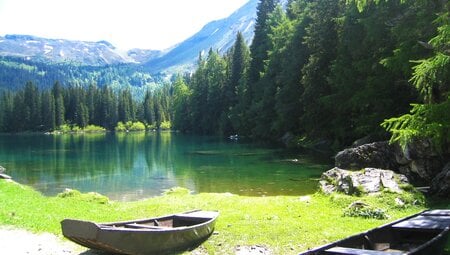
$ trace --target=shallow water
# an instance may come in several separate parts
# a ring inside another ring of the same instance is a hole
[[[185,187],[196,193],[205,192],[230,193],[253,196],[294,195],[303,195],[315,192],[317,188],[317,179],[321,173],[329,168],[329,162],[306,155],[291,154],[283,150],[240,141],[233,141],[225,138],[196,136],[167,132],[152,132],[148,133],[63,135],[24,134],[16,135],[0,135],[0,163],[16,181],[33,187],[46,195],[56,195],[68,187],[85,192],[95,191],[105,195],[114,200],[129,201],[159,195],[167,189],[177,186]]]

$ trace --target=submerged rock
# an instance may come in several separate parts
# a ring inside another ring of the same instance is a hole
[[[401,174],[397,174],[390,170],[371,168],[365,168],[359,171],[352,171],[341,169],[336,167],[324,173],[323,172],[320,182],[320,188],[326,195],[335,192],[341,192],[350,195],[359,195],[363,193],[377,193],[386,189],[390,191],[399,193],[402,192],[401,186],[409,183],[407,177]]]

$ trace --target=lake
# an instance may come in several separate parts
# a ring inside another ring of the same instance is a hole
[[[53,196],[69,188],[87,192],[93,191],[108,196],[111,200],[128,201],[137,200],[159,195],[167,189],[178,186],[187,188],[196,193],[208,192],[219,193],[229,193],[252,196],[301,195],[314,193],[317,189],[318,179],[322,173],[330,168],[330,162],[313,156],[290,153],[282,149],[259,145],[240,140],[236,141],[225,138],[195,136],[169,132],[149,132],[149,133],[48,135],[38,134],[0,135],[0,163],[17,182],[31,186],[44,194]]]

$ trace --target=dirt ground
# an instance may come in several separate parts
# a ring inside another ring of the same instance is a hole
[[[33,233],[23,230],[15,229],[7,227],[0,227],[0,240],[1,254],[16,255],[92,255],[96,254],[82,247],[68,241],[64,241],[60,238],[54,235],[48,233],[38,234]]]
[[[106,253],[92,251],[77,245],[71,242],[62,240],[61,238],[49,233],[43,233],[37,234],[24,230],[8,227],[0,226],[0,254],[17,255],[101,255]],[[235,252],[236,255],[269,255],[271,254],[269,250],[263,246],[237,246]],[[207,254],[206,252],[200,249],[196,249],[192,254]]]

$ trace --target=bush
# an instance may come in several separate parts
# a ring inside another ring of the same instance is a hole
[[[165,121],[160,124],[160,129],[163,130],[170,130],[171,128],[171,122],[169,121]]]
[[[359,217],[369,219],[377,219],[381,220],[384,219],[388,219],[389,217],[384,210],[379,208],[375,208],[369,205],[362,202],[357,201],[355,202],[354,202],[348,207],[344,210],[344,214],[343,215],[347,217]]]
[[[145,126],[142,122],[136,121],[138,122],[130,122],[132,123],[127,122],[128,131],[144,131],[146,130]]]
[[[87,126],[82,130],[85,132],[105,132],[106,130],[106,129],[100,126],[93,125],[89,125]]]
[[[125,123],[121,122],[118,122],[116,128],[115,126],[115,131],[117,132],[121,132],[138,131],[145,131],[146,129],[145,125],[141,122],[137,121],[138,122],[133,122],[129,121]]]
[[[116,128],[115,126],[115,131],[120,132],[126,132],[127,130],[127,129],[124,123],[122,122],[118,122]]]
[[[60,126],[57,129],[57,131],[64,133],[68,133],[73,131],[72,130],[71,126],[67,124],[64,124]]]

